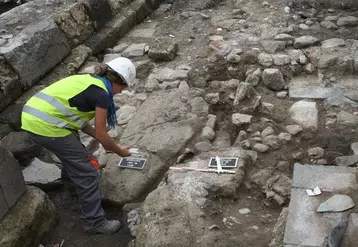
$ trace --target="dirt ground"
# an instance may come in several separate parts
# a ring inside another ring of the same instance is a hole
[[[127,227],[126,219],[121,208],[104,205],[104,209],[108,220],[115,219],[120,220],[122,227],[118,233],[111,235],[88,235],[83,230],[80,218],[80,209],[74,200],[69,197],[64,188],[54,191],[47,192],[54,204],[58,210],[58,221],[56,227],[49,232],[42,244],[47,247],[52,247],[64,240],[64,247],[80,247],[84,246],[89,247],[97,247],[112,246],[125,247],[132,239],[129,229]]]

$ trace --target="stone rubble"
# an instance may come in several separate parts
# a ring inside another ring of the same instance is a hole
[[[319,205],[318,209],[317,207],[317,212],[321,213],[330,212],[340,212],[345,211],[354,207],[355,207],[355,204],[351,197],[350,197],[346,195],[335,195],[333,196],[323,203]]]

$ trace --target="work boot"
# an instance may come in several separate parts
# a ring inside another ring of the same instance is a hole
[[[104,235],[112,234],[116,232],[120,229],[121,225],[119,221],[117,220],[110,220],[112,221],[107,221],[101,226],[95,229],[87,230],[86,229],[86,233],[91,235],[94,234],[106,234]]]

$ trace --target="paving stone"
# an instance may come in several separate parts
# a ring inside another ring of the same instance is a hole
[[[350,209],[356,206],[355,205],[355,204],[351,197],[346,195],[340,195],[336,194],[323,203],[318,206],[317,212],[321,213],[328,212],[342,212]]]
[[[308,196],[305,189],[301,189],[293,188],[291,194],[291,200],[289,206],[289,212],[286,223],[286,227],[284,237],[284,244],[296,246],[323,246],[328,233],[334,226],[347,219],[347,213],[333,213],[320,215],[319,213],[315,212],[316,208],[325,200],[326,196],[312,197]]]
[[[312,165],[308,165],[294,164],[293,183],[293,187],[298,188],[313,188],[317,186],[323,191],[331,192],[344,191],[353,189],[357,188],[355,171],[356,172],[355,168],[344,167]]]
[[[336,88],[313,87],[297,87],[293,86],[289,88],[289,95],[290,99],[313,99],[320,100],[329,98],[337,95],[341,95],[342,93],[340,89]]]

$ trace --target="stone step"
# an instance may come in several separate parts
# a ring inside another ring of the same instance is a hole
[[[319,205],[337,193],[346,194],[357,190],[356,175],[356,169],[344,167],[308,165],[295,164],[294,169],[291,198],[284,236],[284,247],[306,247],[304,246],[316,247],[323,246],[326,238],[331,229],[340,223],[348,219],[350,211],[335,213],[328,213],[320,214],[316,212]],[[323,194],[316,196],[307,196],[306,189],[313,189],[317,185],[321,190]]]

